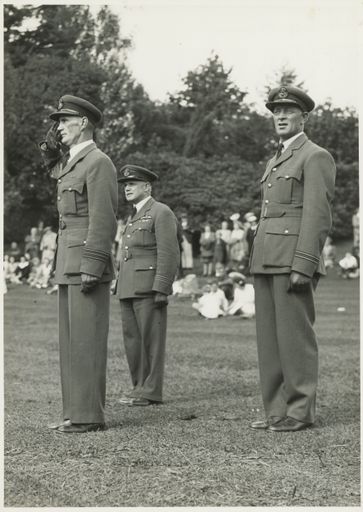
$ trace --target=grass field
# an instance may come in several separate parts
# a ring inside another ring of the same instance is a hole
[[[107,385],[107,431],[80,435],[59,435],[46,428],[47,424],[59,418],[61,405],[57,343],[56,297],[22,286],[10,289],[5,297],[5,439],[4,443],[5,505],[14,507],[119,506],[358,506],[360,502],[359,325],[359,282],[342,280],[333,275],[322,280],[316,295],[317,317],[316,329],[319,337],[320,363],[320,380],[318,398],[318,418],[314,428],[296,433],[271,433],[250,430],[249,421],[263,416],[258,379],[254,320],[243,320],[237,317],[210,321],[198,317],[189,300],[172,299],[170,304],[164,405],[145,408],[129,408],[116,403],[122,391],[129,388],[129,377],[122,343],[119,307],[116,299],[112,299]],[[345,312],[336,311],[343,305]]]

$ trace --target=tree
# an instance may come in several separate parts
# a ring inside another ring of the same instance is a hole
[[[240,91],[230,80],[231,70],[225,70],[217,54],[208,59],[207,64],[200,66],[195,72],[189,72],[184,80],[185,89],[170,97],[170,101],[176,111],[176,117],[183,124],[185,131],[185,140],[183,150],[183,156],[208,155],[214,154],[214,148],[217,141],[215,135],[224,120],[242,114],[242,104],[245,93]]]

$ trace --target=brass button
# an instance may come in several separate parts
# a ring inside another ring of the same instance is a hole
[[[275,167],[271,169],[273,170],[271,171],[276,171],[278,169]]]
[[[132,236],[129,234],[128,233],[127,238],[130,238]]]
[[[59,197],[58,195],[57,200],[60,201],[61,199],[60,195]]]
[[[72,191],[72,188],[70,187],[67,189],[70,191]]]
[[[284,233],[287,234],[289,233],[289,230],[287,229],[285,229]]]
[[[61,183],[63,181],[60,179],[58,179],[58,183]]]
[[[128,249],[128,246],[125,246],[125,249]]]
[[[131,223],[128,225],[132,226],[134,224]]]
[[[289,175],[285,175],[285,178],[288,179],[291,177]]]
[[[270,183],[268,183],[268,187],[271,188],[272,186],[272,184]]]
[[[265,204],[268,204],[269,202],[269,200],[265,200]]]

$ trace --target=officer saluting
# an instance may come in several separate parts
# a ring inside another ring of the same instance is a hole
[[[60,363],[63,406],[63,421],[50,427],[61,433],[81,433],[104,428],[104,419],[107,343],[109,319],[110,283],[114,276],[111,249],[116,230],[117,190],[116,170],[110,159],[98,149],[93,140],[94,127],[101,122],[102,114],[99,109],[85,99],[65,94],[59,101],[58,110],[49,116],[55,123],[40,146],[45,162],[51,170],[51,176],[57,180],[57,202],[59,214],[59,227],[55,268],[55,281],[59,286],[58,298]]]
[[[172,293],[172,284],[177,273],[180,257],[177,230],[178,223],[174,214],[168,206],[151,198],[152,184],[158,177],[155,173],[145,168],[133,165],[126,165],[121,171],[120,182],[124,184],[126,200],[134,205],[135,214],[129,219],[122,237],[121,260],[116,292],[120,301],[124,344],[132,382],[132,390],[119,401],[124,404],[139,406],[145,406],[162,402],[162,393],[166,336],[168,295]]]
[[[282,432],[303,430],[314,422],[317,380],[318,376],[318,349],[313,326],[315,318],[313,292],[320,274],[326,274],[321,253],[332,223],[331,202],[334,192],[335,166],[332,156],[324,149],[310,141],[304,133],[304,126],[310,112],[314,107],[314,101],[300,88],[287,86],[274,89],[270,92],[266,106],[272,112],[275,130],[280,140],[278,151],[269,162],[261,180],[262,192],[262,205],[261,216],[253,245],[250,265],[255,287],[257,343],[262,394],[267,420],[252,422],[253,428]]]

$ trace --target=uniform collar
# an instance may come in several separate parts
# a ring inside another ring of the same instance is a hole
[[[151,197],[151,195],[147,197],[140,201],[134,205],[138,213],[141,209],[148,201]]]
[[[284,141],[280,140],[280,144],[281,142],[283,146],[283,151],[284,151],[299,137],[305,132],[301,131],[300,132],[296,134],[288,139]]]
[[[82,148],[80,150],[75,156],[69,159],[69,160],[63,169],[57,169],[56,173],[52,173],[52,177],[59,178],[70,172],[76,163],[83,158],[91,151],[97,148],[96,144],[92,141],[88,144]]]
[[[69,159],[71,160],[73,158],[83,149],[94,142],[92,139],[89,139],[89,140],[82,142],[70,148],[69,153]]]

